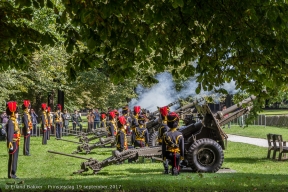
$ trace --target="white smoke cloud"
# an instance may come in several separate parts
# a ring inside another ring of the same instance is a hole
[[[152,112],[157,110],[157,106],[160,107],[164,106],[174,101],[175,101],[175,97],[177,94],[175,87],[175,83],[173,82],[171,74],[167,73],[161,73],[156,76],[156,79],[160,82],[150,88],[145,88],[139,84],[137,88],[136,87],[136,92],[139,96],[138,99],[134,99],[130,102],[129,107],[131,108],[136,105],[142,106],[140,107],[143,108],[150,110]]]
[[[172,76],[169,72],[165,72],[159,74],[155,77],[159,82],[150,88],[146,88],[140,85],[138,85],[136,89],[136,93],[138,94],[138,98],[133,100],[129,103],[129,107],[133,109],[133,106],[138,105],[142,108],[148,109],[152,112],[157,110],[157,107],[161,107],[166,105],[179,99],[180,98],[184,99],[190,96],[196,99],[206,96],[210,96],[213,95],[214,100],[217,104],[220,98],[220,94],[215,92],[214,90],[208,91],[201,90],[199,94],[196,94],[196,89],[198,85],[196,81],[196,77],[192,77],[187,81],[183,83],[183,89],[177,92],[175,88],[175,84],[173,81]],[[220,88],[226,89],[229,94],[234,94],[239,90],[235,90],[235,82],[231,80],[231,82],[223,84]],[[172,110],[178,109],[179,105],[174,105],[171,109]]]

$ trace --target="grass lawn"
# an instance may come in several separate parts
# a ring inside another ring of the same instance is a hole
[[[282,127],[284,128],[276,127],[272,127],[268,126],[264,127],[265,126],[260,126],[250,125],[247,127],[242,128],[236,125],[232,125],[231,128],[232,129],[226,129],[228,128],[223,129],[225,133],[229,134],[233,134],[243,136],[245,136],[257,138],[261,138],[266,139],[268,133],[280,134],[282,135],[284,140],[288,140],[288,128]]]
[[[288,115],[288,109],[280,109],[278,110],[265,110],[259,113],[259,114],[272,115]]]
[[[0,188],[5,191],[7,190],[20,191],[45,191],[58,191],[64,189],[68,191],[170,191],[273,191],[288,191],[287,168],[288,162],[279,162],[266,159],[267,149],[247,144],[229,142],[227,151],[225,149],[225,158],[223,167],[233,169],[237,173],[224,173],[202,174],[187,172],[183,172],[177,177],[169,175],[162,175],[163,168],[162,163],[137,163],[117,165],[112,165],[103,169],[96,175],[91,175],[92,171],[81,175],[74,175],[71,173],[81,168],[80,165],[84,160],[47,153],[48,150],[70,153],[76,149],[77,144],[62,141],[58,141],[53,137],[48,141],[48,145],[41,145],[41,137],[31,137],[31,152],[32,156],[22,156],[23,144],[23,138],[22,141],[19,156],[17,176],[21,178],[18,182],[24,180],[24,184],[14,185],[5,185],[14,181],[7,178],[7,166],[8,156],[5,142],[0,142],[0,154],[1,158],[0,177]],[[103,160],[111,155],[112,148],[102,148],[93,150],[89,155],[79,154],[77,156],[90,157],[100,160]],[[73,136],[63,137],[67,139],[76,140]],[[265,133],[264,128],[258,129],[260,135],[260,131]],[[273,133],[279,129],[274,128],[271,132]],[[232,126],[231,131],[237,129]],[[250,127],[245,129],[256,129],[249,126]]]

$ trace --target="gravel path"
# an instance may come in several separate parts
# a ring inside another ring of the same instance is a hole
[[[253,138],[241,136],[227,134],[228,136],[228,141],[238,142],[250,144],[259,146],[264,147],[268,147],[268,141],[265,139]]]

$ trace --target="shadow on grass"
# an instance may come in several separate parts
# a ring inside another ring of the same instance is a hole
[[[7,186],[6,183],[14,182],[14,180],[4,179],[0,179],[0,188],[10,191],[91,191],[123,191],[128,192],[133,191],[148,191],[152,192],[157,191],[211,191],[212,188],[215,191],[288,191],[287,178],[285,175],[271,174],[236,173],[230,174],[231,173],[223,174],[203,174],[201,177],[197,174],[181,174],[175,177],[176,176],[157,174],[150,174],[154,172],[144,172],[145,176],[143,178],[143,171],[139,172],[139,170],[133,169],[127,170],[130,172],[138,172],[141,174],[135,175],[109,175],[108,177],[100,174],[88,177],[70,176],[65,179],[61,178],[31,178],[16,180],[17,183],[23,180],[24,184],[19,184]]]

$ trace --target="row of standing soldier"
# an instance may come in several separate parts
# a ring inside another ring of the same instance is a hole
[[[7,145],[9,157],[8,164],[8,178],[18,179],[16,174],[17,170],[18,158],[21,134],[19,125],[18,120],[18,109],[17,102],[13,101],[9,101],[6,105],[6,113],[9,118],[5,128],[7,136],[6,137],[7,141]],[[62,126],[62,122],[63,117],[65,118],[61,112],[61,106],[59,103],[57,106],[57,111],[52,116],[49,108],[44,102],[41,106],[42,110],[42,129],[43,133],[42,144],[46,145],[48,140],[50,139],[50,134],[53,118],[56,125],[56,137],[60,138]],[[30,138],[34,127],[30,113],[29,113],[31,108],[31,104],[29,100],[24,100],[22,105],[23,115],[22,119],[23,127],[22,131],[24,136],[23,155],[26,156],[30,156]]]
[[[130,117],[128,106],[122,109],[123,116],[118,117],[118,122],[116,116],[120,114],[116,111],[109,111],[109,122],[106,123],[106,114],[102,113],[101,116],[101,123],[102,127],[107,127],[110,136],[116,136],[116,142],[117,150],[121,151],[128,149],[128,147],[126,135],[132,135],[131,140],[135,147],[141,147],[148,146],[149,136],[147,129],[145,127],[146,117],[140,113],[141,109],[140,106],[134,106],[134,114]],[[179,118],[177,114],[173,113],[168,113],[169,109],[167,106],[160,109],[161,118],[163,122],[161,129],[160,127],[158,140],[161,145],[162,143],[162,152],[165,174],[169,174],[168,167],[168,159],[172,160],[172,175],[179,175],[179,163],[182,158],[183,160],[184,152],[184,140],[182,134],[176,130],[179,123]],[[16,102],[8,102],[6,112],[10,117],[6,127],[7,137],[7,144],[9,151],[8,174],[8,178],[17,178],[16,173],[20,139],[20,130],[17,121],[18,110]],[[30,141],[30,136],[32,129],[32,124],[31,117],[29,113],[30,107],[31,109],[30,101],[26,100],[23,103],[22,109],[24,110],[23,121],[24,147],[23,151],[24,155],[30,155],[29,149]],[[45,145],[50,138],[50,134],[52,122],[50,115],[50,109],[44,102],[41,106],[42,110],[42,129],[43,133],[42,144]],[[54,115],[54,122],[56,122],[56,138],[61,138],[61,130],[63,126],[63,114],[61,111],[61,105],[57,104],[57,110]],[[76,117],[78,122],[77,115]]]

